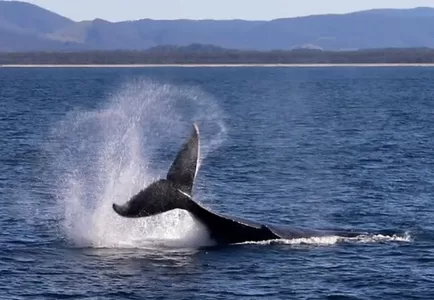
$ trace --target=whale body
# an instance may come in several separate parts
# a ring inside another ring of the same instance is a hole
[[[182,209],[188,211],[195,218],[205,225],[209,231],[212,239],[219,244],[230,244],[246,242],[253,242],[280,239],[306,238],[327,236],[356,237],[364,233],[347,230],[318,230],[259,223],[254,221],[221,214],[211,211],[193,200],[192,193],[194,181],[197,174],[200,145],[199,127],[194,123],[193,130],[190,136],[180,149],[169,170],[166,177],[155,181],[132,197],[124,205],[113,204],[114,211],[121,216],[131,218],[147,217],[159,214],[175,209]]]

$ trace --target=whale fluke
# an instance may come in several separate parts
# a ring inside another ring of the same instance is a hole
[[[190,195],[192,191],[193,182],[197,173],[198,167],[199,151],[200,147],[199,142],[199,131],[198,127],[195,122],[193,125],[193,131],[190,137],[183,145],[181,149],[178,153],[169,170],[166,179],[172,182],[181,190],[186,193]]]
[[[187,209],[189,200],[183,193],[191,195],[194,181],[197,172],[199,153],[199,132],[197,124],[193,124],[193,131],[178,153],[171,166],[167,174],[166,179],[161,179],[152,183],[147,187],[132,197],[129,201],[122,205],[114,204],[112,206],[115,212],[124,217],[134,218],[150,216],[165,212],[176,208],[183,209]]]

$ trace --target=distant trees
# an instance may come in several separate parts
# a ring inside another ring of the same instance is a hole
[[[22,52],[0,53],[0,65],[17,64],[50,64],[54,65],[61,64],[81,65],[96,64],[197,64],[313,64],[382,63],[434,63],[434,49],[426,48],[409,48],[399,49],[395,48],[348,51],[326,51],[307,49],[299,49],[287,51],[278,50],[265,52],[257,51],[246,51],[226,49],[209,45],[201,45],[196,44],[185,47],[173,46],[161,46],[143,51],[96,51],[74,52]]]

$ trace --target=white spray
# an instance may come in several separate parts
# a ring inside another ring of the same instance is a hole
[[[115,214],[111,207],[112,203],[123,203],[153,180],[165,176],[173,157],[164,157],[165,150],[173,156],[191,131],[193,121],[197,121],[201,127],[207,130],[201,141],[201,159],[220,145],[225,138],[226,131],[219,108],[211,96],[195,88],[180,87],[143,80],[137,80],[124,85],[108,99],[108,104],[95,110],[75,111],[64,118],[53,130],[50,140],[50,150],[53,155],[54,175],[58,181],[56,193],[62,217],[63,231],[69,240],[80,246],[105,247],[146,247],[156,243],[189,247],[208,243],[208,232],[185,211],[177,210],[149,218],[133,219],[123,218]]]

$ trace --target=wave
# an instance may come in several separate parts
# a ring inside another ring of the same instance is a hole
[[[400,235],[395,234],[391,235],[375,234],[369,235],[369,234],[352,237],[329,236],[315,237],[304,238],[286,239],[277,239],[264,241],[254,242],[247,242],[239,243],[239,245],[253,244],[262,245],[273,245],[277,244],[282,245],[304,245],[321,246],[325,246],[346,243],[360,243],[364,244],[371,243],[398,242],[403,242],[408,243],[412,241],[412,238],[409,233],[404,233],[406,234]]]

